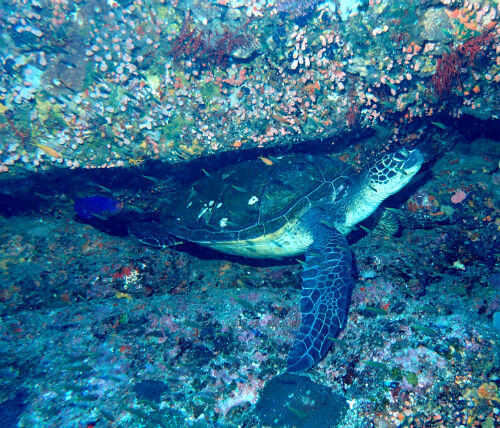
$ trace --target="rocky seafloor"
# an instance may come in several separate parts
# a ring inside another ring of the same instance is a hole
[[[500,300],[499,245],[500,167],[498,1],[394,1],[238,0],[90,0],[82,1],[0,0],[0,427],[182,427],[491,427],[500,426]],[[161,250],[144,246],[128,235],[118,219],[83,221],[75,216],[73,201],[92,194],[113,197],[138,216],[171,199],[176,190],[195,178],[230,163],[261,156],[264,168],[276,156],[292,152],[327,153],[357,169],[377,154],[401,147],[419,147],[426,157],[423,168],[406,187],[348,236],[356,260],[356,281],[347,324],[323,362],[301,376],[285,373],[286,356],[300,322],[301,265],[295,260],[257,262],[228,256],[187,244]],[[397,234],[382,225],[385,213],[398,225]]]
[[[209,426],[232,427],[283,426],[312,427],[471,426],[494,427],[500,423],[499,372],[500,368],[499,333],[500,275],[498,269],[498,218],[500,142],[484,138],[468,141],[466,136],[455,133],[447,151],[429,154],[425,166],[408,188],[386,203],[399,219],[402,230],[390,237],[368,221],[350,235],[358,273],[346,328],[334,342],[334,348],[318,366],[303,376],[285,374],[285,358],[299,323],[300,265],[293,261],[255,263],[186,245],[175,249],[158,250],[142,245],[130,237],[114,236],[75,219],[71,203],[76,177],[38,179],[2,201],[1,233],[0,418],[2,426],[48,427],[129,426]],[[127,180],[128,190],[121,180],[96,175],[78,179],[83,187],[96,188],[104,182],[136,208],[173,192],[175,177],[132,192],[133,180]],[[355,151],[343,155],[355,160]]]

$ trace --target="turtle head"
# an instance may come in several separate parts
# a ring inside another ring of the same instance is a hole
[[[372,166],[368,171],[368,180],[370,188],[376,193],[378,197],[382,200],[394,194],[404,187],[420,169],[424,160],[422,153],[417,149],[411,150],[402,148],[386,155]]]
[[[352,196],[349,200],[345,210],[346,214],[343,223],[338,225],[338,229],[345,234],[349,232],[356,224],[370,216],[386,198],[394,194],[404,187],[419,170],[423,162],[424,158],[421,152],[417,149],[410,150],[406,149],[400,149],[396,151],[386,155],[366,171],[366,174],[362,175],[362,182],[360,187],[355,186]]]

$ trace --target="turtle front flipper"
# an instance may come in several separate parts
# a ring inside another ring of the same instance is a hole
[[[345,237],[333,227],[319,221],[313,228],[314,242],[307,251],[302,276],[302,295],[300,303],[301,323],[299,331],[289,352],[287,360],[287,372],[301,372],[311,368],[324,358],[333,343],[331,339],[336,337],[345,325],[347,317],[351,294],[354,284],[352,268],[352,256]]]

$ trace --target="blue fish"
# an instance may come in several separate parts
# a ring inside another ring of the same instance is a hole
[[[124,204],[116,199],[103,196],[91,196],[78,199],[74,202],[73,208],[79,218],[83,220],[88,220],[95,218],[103,220],[107,220],[109,217],[118,213],[124,208]]]

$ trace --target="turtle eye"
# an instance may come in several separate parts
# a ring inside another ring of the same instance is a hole
[[[403,151],[401,151],[394,154],[393,159],[397,162],[403,162],[407,160],[409,155],[407,151],[405,150]]]

